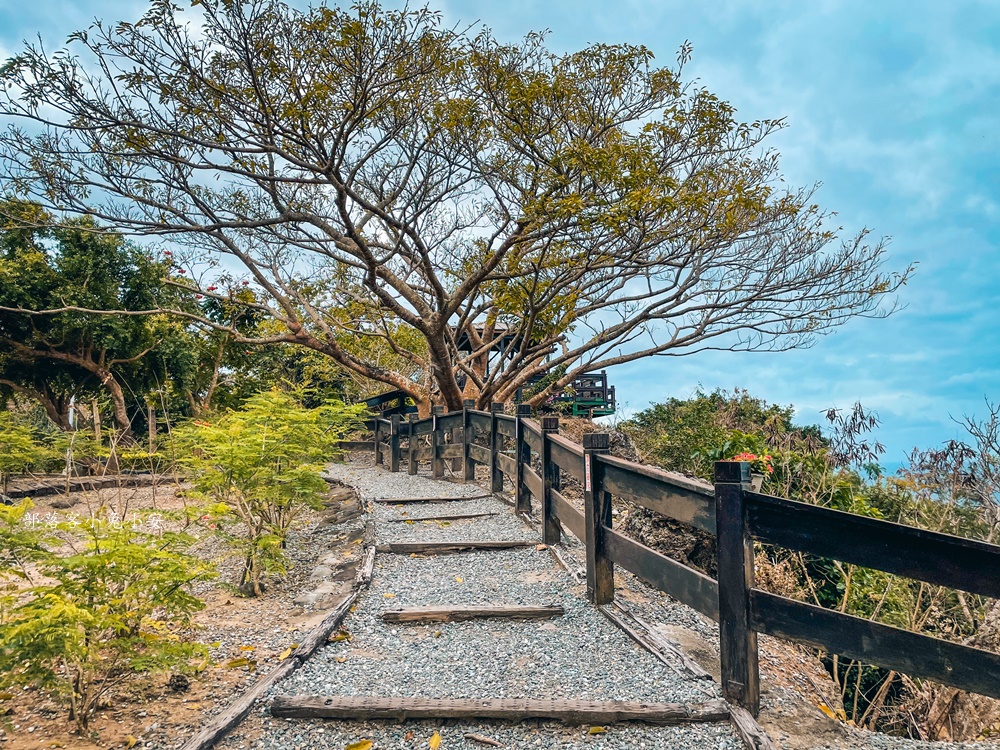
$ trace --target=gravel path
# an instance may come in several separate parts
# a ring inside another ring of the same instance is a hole
[[[640,648],[585,601],[584,588],[554,563],[547,550],[531,548],[423,557],[377,555],[374,580],[344,624],[351,640],[329,644],[275,689],[275,693],[474,698],[523,697],[699,702],[720,697],[715,684],[683,679]],[[442,734],[442,747],[482,747],[462,738],[468,732],[490,736],[509,747],[663,748],[737,750],[742,747],[728,723],[670,727],[616,725],[599,734],[588,734],[589,728],[537,722],[520,724],[408,722],[402,723],[274,720],[262,706],[219,746],[223,748],[338,748],[361,739],[372,739],[376,748],[425,748],[435,729]],[[375,505],[374,516],[379,541],[439,541],[480,539],[537,539],[537,534],[515,517],[508,505],[494,498],[431,504]],[[489,620],[431,625],[388,626],[379,619],[385,609],[448,604],[558,604],[565,608],[564,617],[540,621]],[[355,487],[362,498],[411,497],[466,497],[483,493],[481,488],[352,464],[332,466],[329,475]],[[430,515],[495,511],[497,515],[464,521],[397,523],[389,521]]]

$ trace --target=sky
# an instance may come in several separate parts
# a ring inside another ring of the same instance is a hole
[[[555,52],[573,51],[593,42],[645,44],[663,65],[673,65],[678,47],[687,39],[695,50],[685,74],[735,106],[741,119],[785,117],[788,127],[769,140],[782,155],[782,172],[790,185],[821,185],[814,199],[836,215],[847,236],[867,226],[875,237],[891,237],[889,270],[917,263],[917,271],[898,296],[903,309],[885,320],[856,320],[819,339],[811,349],[780,353],[710,353],[648,360],[614,368],[611,373],[625,415],[672,396],[685,397],[701,389],[741,387],[771,402],[794,405],[798,422],[818,423],[827,407],[849,408],[857,401],[879,413],[885,465],[898,465],[913,446],[930,447],[965,434],[956,420],[986,413],[986,400],[1000,401],[1000,25],[1000,1],[801,0],[618,0],[551,0],[547,2],[442,0],[432,3],[450,23],[482,21],[502,40],[515,41],[531,31],[549,29],[548,46]],[[17,50],[21,40],[40,34],[51,50],[92,19],[135,20],[146,3],[102,0],[39,0],[33,3],[0,0],[0,58]]]

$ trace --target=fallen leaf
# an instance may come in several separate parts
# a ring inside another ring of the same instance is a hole
[[[345,630],[340,630],[328,639],[331,642],[337,642],[350,641],[351,637],[350,633]]]
[[[411,741],[413,740],[415,735],[413,731],[411,730],[409,731],[408,731],[404,737],[404,741]]]
[[[455,578],[456,582],[461,583],[465,582],[464,581],[464,579],[460,576],[455,576]]]
[[[135,746],[138,742],[137,738],[131,735],[127,735],[124,740],[124,744],[126,748],[131,748]]]
[[[345,750],[371,750],[373,744],[371,740],[364,739],[353,743],[350,743],[345,746]]]
[[[254,651],[256,647],[253,645],[245,645],[239,647],[241,651]]]
[[[588,735],[596,735],[606,733],[607,729],[603,726],[591,726],[588,731]]]
[[[227,661],[224,668],[231,669],[247,666],[249,664],[249,660],[244,657],[240,657]]]
[[[209,664],[209,659],[203,659],[194,666],[195,673],[201,673],[206,669]]]
[[[201,704],[197,702],[184,703],[185,707],[191,710],[201,710]]]
[[[834,711],[829,708],[825,703],[819,703],[818,706],[820,710],[830,718],[836,720],[837,717]]]
[[[429,750],[437,750],[441,743],[441,736],[436,730],[428,741]]]
[[[435,630],[432,636],[436,638],[441,636],[442,635],[442,631],[440,630]]]
[[[8,692],[0,692],[0,700],[9,700],[13,699],[14,695]]]
[[[340,656],[335,658],[335,662],[340,663],[344,663],[348,660],[346,656]]]
[[[383,596],[385,598],[395,598],[395,594],[393,593],[384,593]]]
[[[545,544],[538,544],[535,549],[539,551],[542,551],[548,549],[548,546]]]
[[[293,650],[290,646],[284,650],[279,656],[279,660],[283,660],[288,658],[291,654]]]
[[[211,649],[212,648],[219,648],[221,645],[221,641],[216,641],[210,644]]]
[[[415,521],[413,520],[409,520],[409,519],[404,522],[407,524],[414,525],[415,523]]]

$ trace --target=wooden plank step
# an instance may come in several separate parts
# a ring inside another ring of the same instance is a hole
[[[557,605],[533,606],[506,606],[488,605],[475,607],[469,606],[445,607],[420,607],[385,611],[382,616],[383,621],[394,623],[413,623],[454,622],[492,618],[525,620],[523,619],[543,619],[564,616],[564,608]]]
[[[457,497],[415,497],[393,498],[375,498],[374,502],[382,504],[402,504],[425,503],[438,503],[485,499],[492,498],[493,494],[480,494],[480,495]]]
[[[397,542],[379,545],[376,548],[378,552],[393,554],[445,554],[465,551],[507,549],[529,547],[537,545],[537,541],[496,540],[498,541],[461,541],[439,542]]]
[[[446,521],[472,519],[500,515],[496,512],[481,512],[479,513],[458,514],[427,516],[421,516],[409,518],[389,519],[388,523],[418,522],[433,521]]]
[[[627,721],[639,721],[652,724],[665,725],[686,723],[728,721],[730,713],[727,704],[722,700],[686,704],[676,703],[649,703],[625,701],[596,701],[553,699],[447,699],[353,696],[296,695],[289,696],[275,696],[270,710],[273,716],[291,718],[323,718],[361,720],[384,719],[404,720],[415,719],[493,719],[511,721],[540,720],[557,720],[567,724],[609,724]]]

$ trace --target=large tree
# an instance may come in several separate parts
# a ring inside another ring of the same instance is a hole
[[[391,11],[365,0],[349,11],[321,6],[300,12],[276,0],[192,0],[189,10],[158,0],[138,23],[96,23],[55,54],[30,44],[4,67],[0,112],[13,122],[0,138],[3,178],[57,212],[90,215],[124,230],[169,239],[188,248],[179,260],[195,275],[214,261],[242,268],[259,299],[254,308],[281,324],[267,336],[228,331],[248,343],[291,342],[322,352],[358,375],[408,391],[424,410],[434,401],[455,409],[465,394],[485,403],[510,398],[530,377],[553,370],[565,373],[531,398],[537,404],[584,372],[654,355],[682,355],[706,349],[779,350],[802,346],[853,317],[884,315],[894,306],[884,304],[910,272],[883,273],[885,246],[861,233],[841,241],[808,190],[783,187],[777,156],[764,145],[782,121],[740,122],[732,106],[681,77],[690,49],[682,47],[675,67],[657,67],[645,46],[594,45],[572,54],[554,55],[537,33],[514,45],[499,42],[485,29],[448,28],[430,9]]]
[[[12,228],[0,222],[0,392],[9,391],[36,399],[56,425],[68,430],[70,397],[106,393],[117,428],[127,439],[131,432],[130,409],[160,376],[148,355],[159,346],[172,326],[163,316],[133,316],[88,314],[70,310],[52,315],[27,315],[16,310],[49,310],[65,306],[104,310],[149,310],[160,304],[165,296],[176,297],[163,283],[167,267],[116,233],[99,228],[91,219],[74,219],[48,233],[43,226],[51,219],[36,206],[18,201],[0,204],[0,211],[31,229]]]

